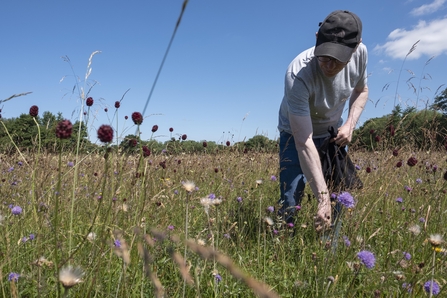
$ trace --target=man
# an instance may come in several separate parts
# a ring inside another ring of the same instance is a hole
[[[280,202],[281,206],[280,213],[286,222],[292,222],[297,208],[301,203],[306,181],[308,181],[313,193],[318,201],[318,210],[315,218],[315,227],[318,232],[329,228],[331,224],[331,205],[329,189],[324,178],[318,152],[318,148],[329,134],[328,127],[332,126],[338,131],[337,136],[331,140],[340,146],[346,146],[351,141],[354,130],[368,98],[367,75],[366,67],[367,63],[367,48],[362,42],[362,23],[358,16],[348,11],[337,10],[329,14],[320,25],[317,35],[316,46],[301,53],[291,62],[286,73],[284,96],[280,107],[278,128],[280,132],[280,181],[281,195]],[[342,115],[345,105],[349,99],[349,111],[347,119],[343,124]]]

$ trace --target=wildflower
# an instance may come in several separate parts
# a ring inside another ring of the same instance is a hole
[[[354,199],[350,193],[348,192],[342,192],[337,198],[338,202],[339,202],[347,208],[351,208],[355,207],[355,203]]]
[[[430,236],[428,240],[433,247],[436,247],[441,245],[443,241],[442,236],[439,234],[434,234],[430,235]]]
[[[139,112],[133,112],[131,116],[134,123],[134,124],[138,125],[142,124],[143,120],[142,114]]]
[[[256,179],[256,185],[259,185],[263,183],[263,180],[262,179],[258,179],[257,181]]]
[[[70,161],[70,162],[67,163],[68,168],[69,167],[73,167],[74,165],[74,163]]]
[[[412,188],[408,186],[405,186],[404,189],[409,192],[413,191],[412,190]]]
[[[151,129],[152,133],[155,133],[158,129],[158,125],[153,125],[152,130]]]
[[[277,177],[275,175],[271,175],[270,180],[273,181],[277,181]]]
[[[292,223],[287,223],[287,225],[289,228],[293,228],[294,226],[294,224]]]
[[[399,152],[397,149],[394,149],[392,153],[394,157],[395,156],[398,156]]]
[[[109,125],[101,125],[98,130],[97,132],[98,138],[101,142],[106,143],[110,143],[113,139],[113,128]]]
[[[130,139],[129,142],[129,146],[132,147],[136,147],[137,143],[138,143],[136,139],[132,138],[134,139]]]
[[[87,240],[90,240],[88,241],[93,242],[95,239],[96,241],[96,233],[92,232],[90,232],[87,236]]]
[[[150,156],[151,152],[147,146],[142,146],[143,156],[146,157]]]
[[[404,200],[400,197],[398,197],[395,201],[398,203],[402,203],[403,201]]]
[[[226,146],[230,146],[231,145],[230,141],[226,141]]]
[[[346,236],[344,236],[342,237],[344,242],[346,246],[346,247],[350,247],[351,243],[348,237]]]
[[[118,239],[117,238],[114,242],[114,246],[118,248],[122,247],[121,246],[121,241]]]
[[[412,167],[416,165],[418,161],[416,158],[412,157],[410,157],[407,161],[407,165],[411,166]]]
[[[20,166],[24,165],[23,164],[20,160],[17,164]]]
[[[356,255],[365,266],[366,268],[371,269],[375,266],[375,257],[373,253],[369,251],[363,250],[365,251],[361,251]]]
[[[217,283],[219,283],[222,279],[221,275],[217,274],[214,275],[216,276],[214,276]]]
[[[435,295],[438,295],[440,291],[440,288],[437,282],[433,280],[431,280],[424,283],[424,289],[427,293]]]
[[[68,267],[62,268],[59,273],[59,280],[65,289],[69,289],[74,286],[82,282],[82,278],[84,274],[83,270],[79,267],[75,267],[69,266]]]
[[[390,132],[390,135],[393,136],[395,135],[395,129],[393,125],[391,123],[390,126],[388,128]]]
[[[181,137],[181,138],[183,141],[187,139],[187,135],[185,134],[184,133]]]
[[[375,141],[378,142],[380,142],[381,139],[379,135],[376,135],[375,137]]]
[[[209,194],[208,198],[211,199],[215,199],[216,197],[214,193],[210,193],[212,194]]]
[[[416,183],[421,184],[422,183],[422,179],[418,178],[416,179]]]
[[[195,183],[191,181],[186,181],[181,184],[183,184],[183,188],[188,192],[191,192],[195,190]]]
[[[402,166],[402,161],[400,161],[396,163],[396,167],[399,168]]]
[[[108,112],[108,108],[104,108],[104,111],[107,112]]]
[[[272,206],[268,206],[266,210],[271,213],[275,212],[274,211],[274,207]]]
[[[420,226],[416,224],[416,225],[411,226],[409,227],[409,231],[415,235],[419,235],[421,231],[421,230]]]
[[[371,173],[371,168],[369,167],[367,167],[366,170],[367,173]]]
[[[116,101],[114,105],[116,109],[120,108],[120,101]]]
[[[403,255],[406,260],[410,260],[411,258],[411,254],[407,252],[403,252]]]
[[[242,199],[243,201],[242,197],[237,197],[236,200],[240,203],[242,203]]]
[[[220,199],[214,199],[206,198],[202,198],[200,201],[201,205],[205,208],[205,211],[208,215],[209,209],[209,207],[212,205],[217,205],[221,203],[223,201]]]
[[[56,136],[61,139],[67,139],[71,137],[72,131],[72,123],[69,121],[71,120],[63,120],[58,123],[56,127]]]
[[[37,117],[39,109],[38,106],[34,105],[32,107],[31,105],[29,112],[30,116],[35,117]]]
[[[207,142],[205,141],[203,141],[202,145],[205,149],[207,146]]]
[[[20,274],[19,273],[11,272],[8,276],[8,281],[11,282],[17,282],[20,276]]]
[[[375,130],[374,129],[370,129],[369,133],[372,134],[376,133],[375,132]]]
[[[173,229],[174,231],[174,226],[173,225],[169,225],[168,228],[168,230],[172,231]]]
[[[265,217],[264,220],[267,224],[271,226],[274,225],[274,221],[269,217]]]
[[[355,166],[356,170],[360,170],[362,168],[360,166],[356,164]]]
[[[10,167],[8,170],[8,172],[12,172],[14,169],[14,167]]]
[[[127,115],[124,117],[126,121],[127,119],[128,121],[128,116]]]
[[[22,212],[22,208],[19,206],[15,206],[11,208],[11,211],[13,215],[20,215]]]
[[[171,127],[170,126],[169,131],[172,133],[174,129]]]
[[[226,234],[223,234],[224,238],[230,239],[231,237],[228,233],[224,233]]]
[[[92,97],[88,97],[86,100],[86,105],[89,107],[93,105],[94,101]]]

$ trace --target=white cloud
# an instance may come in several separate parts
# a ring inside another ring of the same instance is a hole
[[[417,16],[424,15],[432,13],[436,11],[443,6],[443,5],[447,0],[434,0],[433,2],[429,4],[425,4],[412,10],[410,13],[413,15]]]
[[[415,49],[412,53],[408,55],[407,59],[417,59],[423,56],[437,56],[447,52],[447,31],[447,18],[430,21],[431,22],[420,21],[415,27],[410,30],[402,29],[396,29],[389,34],[387,38],[388,41],[383,45],[379,45],[374,48],[374,52],[378,53],[382,53],[393,58],[398,58],[403,59],[407,55],[414,44],[419,40],[420,40]]]

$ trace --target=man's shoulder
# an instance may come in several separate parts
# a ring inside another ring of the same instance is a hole
[[[293,72],[295,73],[301,69],[302,68],[307,66],[310,62],[314,56],[314,48],[316,47],[312,47],[305,50],[303,51],[294,58],[289,65],[288,70],[289,72]]]

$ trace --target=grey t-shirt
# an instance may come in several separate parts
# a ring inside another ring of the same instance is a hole
[[[358,88],[362,89],[367,83],[367,49],[365,45],[361,43],[353,55],[350,61],[338,74],[333,77],[329,78],[324,75],[319,67],[318,60],[314,55],[314,47],[311,48],[299,54],[290,64],[286,72],[284,96],[280,107],[278,129],[292,134],[289,119],[289,113],[300,116],[306,116],[310,115],[312,121],[313,131],[313,137],[324,137],[328,135],[328,127],[332,126],[337,129],[342,123],[342,116],[346,101],[349,99],[354,88]]]

